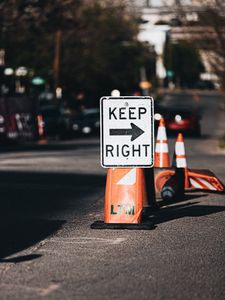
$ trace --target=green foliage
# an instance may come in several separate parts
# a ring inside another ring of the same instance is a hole
[[[53,70],[53,63],[55,52],[55,34],[59,29],[62,33],[60,64],[60,83],[68,94],[73,95],[83,91],[92,101],[102,95],[107,94],[114,88],[120,89],[123,94],[136,88],[139,82],[139,71],[141,66],[147,66],[155,58],[147,46],[137,41],[138,24],[134,15],[128,14],[122,1],[115,5],[103,3],[103,1],[53,0],[36,1],[32,0],[5,0],[0,6],[0,12],[2,16],[3,28],[0,34],[0,46],[6,49],[7,63],[14,67],[23,65],[34,70],[36,75],[43,75],[52,86]]]
[[[193,45],[186,41],[180,41],[174,44],[171,44],[167,41],[164,52],[164,59],[167,70],[173,70],[174,74],[173,80],[178,86],[183,87],[193,87],[196,82],[199,78],[200,73],[204,71],[204,68],[202,64],[200,56],[197,50]]]
[[[224,10],[225,8],[223,0],[217,0],[214,4],[214,2],[205,5],[203,12],[199,12],[199,25],[206,27],[205,33],[201,37],[198,42],[199,46],[206,51],[208,51],[208,62],[210,66],[212,71],[216,74],[222,90],[225,91],[225,34],[224,36],[225,28],[225,17]]]

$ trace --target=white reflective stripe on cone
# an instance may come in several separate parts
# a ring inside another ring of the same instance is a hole
[[[182,142],[176,142],[175,147],[175,153],[178,155],[184,155],[185,153],[184,143]]]
[[[198,178],[199,181],[211,190],[215,190],[213,191],[218,190],[206,180],[201,178]]]
[[[167,140],[166,131],[165,127],[159,126],[158,129],[157,136],[157,140]]]
[[[167,153],[169,152],[168,145],[167,143],[156,143],[156,147],[155,152],[158,153]]]
[[[162,168],[164,167],[164,156],[163,158],[164,154],[165,153],[159,153],[160,157],[160,160],[159,167]]]
[[[198,188],[202,188],[202,186],[195,180],[191,178],[190,177],[190,182],[193,187]]]
[[[176,167],[179,168],[186,168],[187,166],[186,158],[176,158]]]
[[[207,189],[215,191],[218,190],[213,186],[206,180],[201,178],[195,178],[197,179],[190,178],[190,181],[192,185],[193,186],[196,188],[205,189],[209,188]]]
[[[117,185],[134,185],[136,182],[136,169],[131,169],[131,171],[130,171],[123,177],[117,182]]]

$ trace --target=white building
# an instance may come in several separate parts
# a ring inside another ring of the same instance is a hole
[[[157,55],[156,64],[156,72],[158,80],[163,80],[167,74],[163,62],[163,51],[167,33],[169,33],[172,40],[175,41],[183,39],[187,39],[191,40],[193,34],[200,34],[205,29],[201,27],[191,28],[187,26],[180,26],[179,22],[194,21],[198,21],[198,13],[203,10],[202,4],[206,4],[205,0],[134,0],[134,2],[137,6],[140,12],[143,23],[140,26],[140,31],[138,39],[143,42],[147,42],[154,46]],[[207,60],[207,53],[204,51],[200,51],[207,73],[203,75],[203,79],[210,79],[215,80],[215,76],[212,72],[209,64]]]

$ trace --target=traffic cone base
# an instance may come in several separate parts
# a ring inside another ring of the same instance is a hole
[[[105,195],[104,216],[104,222],[100,221],[94,222],[91,226],[92,229],[152,229],[154,228],[154,224],[148,221],[142,222],[141,221],[142,212],[144,197],[146,197],[145,190],[145,185],[143,169],[118,168],[116,169],[108,169],[106,187]]]
[[[155,226],[153,222],[149,221],[145,221],[139,224],[127,224],[109,223],[104,223],[104,221],[96,221],[92,224],[91,225],[91,229],[110,229],[119,230],[123,229],[132,230],[150,230],[155,229]]]

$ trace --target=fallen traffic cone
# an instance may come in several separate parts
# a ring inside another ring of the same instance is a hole
[[[105,195],[104,218],[104,222],[98,221],[92,224],[90,228],[97,229],[153,229],[154,227],[153,223],[149,222],[141,223],[141,219],[143,204],[143,194],[144,196],[143,187],[143,170],[134,168],[130,169],[126,168],[122,169],[120,167],[116,169],[108,169],[106,187]]]
[[[167,201],[169,200],[173,201],[183,197],[184,193],[185,187],[189,187],[187,164],[185,153],[183,135],[179,133],[176,140],[174,153],[172,165],[173,168],[167,169],[162,171],[158,173],[155,179],[156,190],[160,193],[162,199]]]
[[[168,143],[165,125],[165,122],[163,118],[161,118],[160,121],[157,133],[156,141],[155,154],[155,162],[154,167],[155,167],[154,171],[155,175],[155,188],[156,198],[161,197],[161,191],[162,187],[169,177],[173,175],[174,171],[170,168],[170,161],[169,154]]]
[[[169,151],[168,146],[168,142],[166,133],[165,122],[163,118],[161,118],[160,121],[157,133],[156,143],[155,154],[155,160],[154,167],[159,168],[165,168],[170,167]]]
[[[209,170],[202,170],[188,169],[188,179],[189,177],[191,187],[198,189],[207,190],[217,192],[223,192],[225,191],[225,187],[223,183],[218,179],[214,173]]]
[[[183,135],[179,132],[175,146],[175,151],[173,165],[175,164],[177,168],[182,168],[184,169],[185,179],[185,184],[184,182],[185,189],[190,187],[200,189],[213,191],[222,192],[225,190],[225,188],[222,182],[216,177],[214,173],[209,170],[194,170],[188,169],[187,164],[187,162],[185,152]]]
[[[171,176],[168,179],[163,186],[161,190],[161,196],[163,200],[167,201],[182,200],[184,196],[184,184],[185,176],[184,169],[182,168],[176,168],[175,173]]]
[[[166,169],[161,171],[156,174],[155,179],[155,188],[157,195],[161,197],[161,192],[163,187],[170,178],[175,174],[175,170],[171,168],[170,169]]]
[[[184,170],[185,179],[184,180],[184,185],[185,189],[190,187],[190,183],[189,181],[188,174],[187,161],[185,152],[184,139],[182,133],[179,133],[177,137],[175,145],[175,149],[173,159],[172,166],[178,168],[183,168]]]

